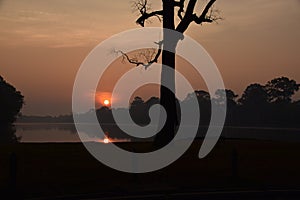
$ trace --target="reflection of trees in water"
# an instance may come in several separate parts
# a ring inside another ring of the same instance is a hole
[[[131,141],[152,141],[153,139],[153,137],[147,138],[138,138],[131,136],[123,131],[115,124],[100,124],[102,129],[107,137],[111,138],[122,139],[127,139]],[[94,135],[94,133],[90,133],[89,135]]]
[[[29,124],[24,123],[22,124],[16,124],[16,126],[18,130],[26,131],[30,131],[47,130],[52,130],[67,131],[71,133],[77,133],[75,126],[73,123],[65,124],[54,124],[48,123],[50,124],[42,123],[27,123]]]

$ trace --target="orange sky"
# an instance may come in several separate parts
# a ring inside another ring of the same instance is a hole
[[[25,114],[54,115],[62,114],[71,112],[71,98],[74,79],[82,61],[93,48],[100,42],[119,32],[138,27],[134,22],[138,14],[132,12],[130,0],[117,0],[111,1],[97,0],[0,0],[0,74],[24,94],[26,104],[22,112]],[[263,84],[274,77],[287,76],[300,82],[300,61],[299,57],[300,47],[300,0],[229,0],[217,0],[217,6],[222,12],[222,16],[226,19],[217,24],[198,26],[193,24],[187,33],[205,47],[215,61],[224,79],[226,87],[232,89],[240,94],[250,83],[257,82]],[[159,8],[161,1],[152,0],[153,9]],[[154,21],[147,26],[159,26],[158,22]],[[199,89],[204,89],[202,84],[199,80]]]

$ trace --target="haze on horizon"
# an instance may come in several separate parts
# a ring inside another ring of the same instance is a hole
[[[22,113],[28,115],[56,115],[70,113],[72,89],[76,73],[85,57],[97,44],[113,35],[126,30],[139,27],[135,23],[138,14],[132,12],[130,0],[115,0],[111,2],[103,0],[26,0],[22,1],[14,0],[1,0],[0,5],[0,74],[10,83],[20,90],[25,97],[25,104]],[[225,20],[221,21],[217,24],[198,26],[194,25],[189,29],[188,34],[206,48],[216,63],[223,77],[226,88],[232,89],[240,95],[247,85],[255,82],[263,84],[276,77],[285,76],[300,82],[300,62],[299,58],[300,46],[300,0],[294,0],[234,0],[228,1],[218,0],[216,4]],[[119,67],[129,68],[134,66],[125,65],[121,63],[115,63],[113,70],[119,70]],[[152,0],[153,9],[159,8],[161,1]],[[153,19],[153,23],[147,26],[159,26],[158,20]],[[205,89],[202,85],[199,80],[199,89]],[[300,98],[299,92],[295,97]]]

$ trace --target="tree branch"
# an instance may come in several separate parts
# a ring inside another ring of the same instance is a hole
[[[213,6],[216,1],[217,0],[209,0],[209,2],[207,4],[199,17],[194,13],[193,14],[194,10],[197,0],[190,0],[187,7],[186,13],[182,20],[178,25],[176,29],[179,32],[184,33],[187,29],[189,27],[190,23],[194,21],[197,24],[201,24],[205,22],[210,23],[221,19],[223,19],[214,13],[217,13],[218,15],[219,11],[218,10],[214,10],[213,7]]]
[[[157,11],[154,11],[150,13],[145,12],[143,13],[142,14],[136,21],[136,23],[142,26],[143,27],[144,27],[145,21],[151,17],[155,16],[158,17],[159,21],[161,21],[160,16],[164,15],[163,14],[163,11],[161,10]]]
[[[181,32],[179,33],[184,33],[187,29],[190,24],[193,20],[193,16],[194,8],[196,4],[197,0],[190,0],[188,3],[185,15],[184,16],[180,23],[178,25],[176,29],[176,31]]]
[[[150,12],[146,12],[150,9],[150,7],[147,0],[139,0],[133,3],[134,10],[135,9],[136,9],[140,12],[141,16],[135,22],[143,27],[144,27],[145,21],[150,18],[154,16],[158,18],[161,22],[160,16],[164,15],[162,10]]]
[[[204,9],[202,13],[199,17],[195,14],[193,14],[193,21],[197,24],[201,24],[205,22],[207,23],[211,23],[215,21],[220,20],[223,18],[219,16],[218,17],[219,11],[214,9],[213,6],[213,4],[217,1],[215,0],[210,0],[209,2]],[[215,14],[216,13],[218,14]]]
[[[122,54],[123,60],[123,61],[125,60],[131,64],[133,64],[137,67],[141,65],[141,66],[145,67],[145,69],[149,68],[153,63],[157,63],[160,56],[162,52],[162,49],[163,41],[162,41],[155,43],[159,45],[158,50],[154,49],[142,51],[133,57],[131,57],[126,53],[120,50],[114,52],[118,53],[116,54],[120,53]]]
[[[179,9],[177,15],[180,19],[181,21],[183,19],[182,14],[184,11],[184,4],[185,0],[181,0],[177,1],[174,0],[174,5],[175,7],[179,7]]]

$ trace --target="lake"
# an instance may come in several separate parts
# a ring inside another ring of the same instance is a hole
[[[107,138],[102,137],[94,134],[82,132],[81,133],[82,138],[80,139],[76,129],[73,123],[16,123],[16,135],[21,138],[21,142],[25,143],[28,142],[33,143],[56,142],[54,143],[69,142],[71,143],[76,142],[88,142],[92,141],[97,142],[108,142]],[[131,140],[123,137],[117,137],[109,136],[110,135],[107,131],[106,134],[110,137],[108,137],[110,142],[127,142]],[[85,124],[90,127],[98,126],[98,125]]]
[[[20,142],[31,142],[35,143],[52,142],[81,142],[74,124],[70,123],[58,123],[60,124],[52,123],[17,123],[16,126],[16,135],[22,137]],[[251,127],[224,127],[222,134],[222,138],[237,139],[247,139],[268,140],[281,141],[300,142],[300,129],[286,128],[273,128]],[[133,141],[133,138],[126,135],[125,136],[119,128],[112,124],[106,124],[103,128],[111,142],[124,142]],[[94,133],[90,133],[82,132],[83,140],[84,142],[91,141],[100,142],[104,142],[104,138],[102,138],[98,135]],[[85,124],[87,127],[98,126],[98,125]],[[199,133],[197,137],[204,137],[204,134]],[[200,132],[206,132],[201,130],[206,128],[201,127]],[[181,139],[187,139],[186,137]],[[152,139],[150,138],[148,141]]]

